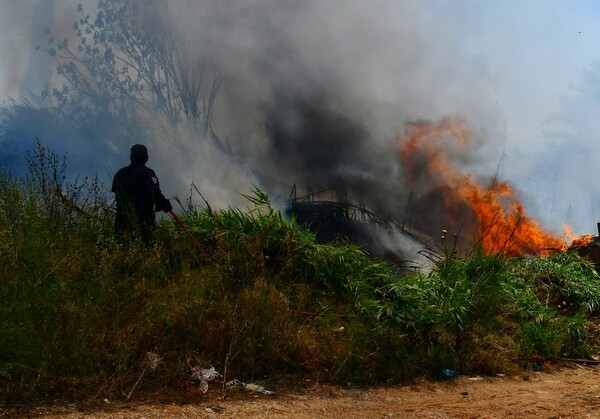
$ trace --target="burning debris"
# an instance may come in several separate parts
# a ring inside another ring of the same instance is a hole
[[[456,225],[469,236],[473,236],[485,254],[500,254],[510,256],[538,255],[545,256],[567,249],[565,240],[541,228],[536,221],[527,216],[524,206],[509,183],[493,177],[486,185],[477,181],[472,175],[461,173],[453,167],[451,155],[458,156],[469,144],[471,135],[460,118],[447,118],[437,122],[406,123],[406,134],[398,139],[398,155],[405,167],[407,183],[418,186],[421,184],[436,185],[442,200],[442,204],[448,220]]]
[[[596,236],[589,234],[583,235],[574,239],[569,246],[569,250],[575,252],[591,261],[594,265],[597,271],[600,273],[600,223],[597,223],[598,233]]]
[[[569,237],[569,227],[565,226],[565,236],[560,236],[545,230],[532,218],[527,215],[525,208],[510,183],[493,177],[486,182],[470,174],[461,172],[455,168],[456,162],[465,159],[465,151],[471,140],[471,134],[461,118],[446,118],[436,122],[422,122],[406,123],[406,135],[399,137],[397,155],[403,166],[406,184],[414,191],[409,197],[402,226],[378,216],[363,205],[348,198],[347,188],[325,190],[314,194],[309,186],[307,196],[298,197],[295,185],[290,193],[287,215],[292,216],[300,223],[308,225],[319,241],[333,241],[342,237],[358,244],[377,257],[405,262],[410,256],[402,245],[394,247],[393,243],[407,239],[421,247],[415,253],[438,247],[422,233],[416,234],[411,231],[413,224],[433,238],[435,231],[451,231],[453,235],[453,254],[471,251],[474,246],[480,246],[485,255],[495,254],[507,256],[549,256],[558,252],[576,249],[589,255],[596,263],[600,263],[600,239]],[[323,199],[319,197],[329,191],[334,199]],[[430,221],[437,216],[439,225]],[[382,238],[391,233],[393,237]]]

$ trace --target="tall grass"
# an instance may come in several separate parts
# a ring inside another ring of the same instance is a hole
[[[182,205],[182,219],[204,251],[200,252],[176,222],[161,220],[154,241],[121,243],[113,238],[113,213],[108,197],[97,180],[81,179],[68,183],[63,176],[64,164],[53,153],[39,146],[30,155],[32,177],[22,180],[0,173],[0,380],[0,397],[5,403],[67,396],[86,403],[104,397],[125,398],[134,390],[178,390],[190,384],[188,368],[213,366],[228,378],[251,380],[282,374],[311,374],[322,380],[364,382],[401,381],[422,375],[438,376],[445,367],[464,373],[492,373],[520,367],[522,358],[532,355],[557,356],[587,356],[591,345],[586,327],[590,315],[596,312],[600,298],[599,280],[591,265],[572,253],[546,259],[509,259],[477,253],[463,261],[449,252],[430,273],[401,274],[393,265],[374,259],[352,244],[318,244],[310,232],[283,218],[258,188],[248,193],[249,211]],[[161,357],[161,363],[138,379],[148,364],[148,351]]]

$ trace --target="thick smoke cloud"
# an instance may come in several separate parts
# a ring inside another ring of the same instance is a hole
[[[261,1],[247,6],[242,14],[236,14],[235,2],[218,3],[216,22],[226,22],[219,33],[214,59],[227,76],[226,96],[229,100],[229,121],[239,135],[253,138],[236,144],[244,153],[270,169],[292,171],[287,178],[316,176],[325,181],[352,174],[377,175],[378,181],[386,183],[395,172],[395,138],[406,120],[420,118],[435,119],[451,114],[468,114],[477,141],[494,143],[496,126],[492,121],[496,112],[486,80],[487,75],[472,67],[473,58],[460,48],[459,39],[451,40],[451,29],[457,22],[427,27],[429,39],[425,39],[422,26],[428,19],[425,10],[410,2],[399,5],[387,2],[371,3],[368,7],[362,2],[327,3],[315,1],[293,3],[289,6]],[[433,47],[433,38],[444,39],[445,48]],[[460,91],[468,85],[469,92]],[[490,148],[501,149],[501,144]]]
[[[241,10],[238,2],[225,2],[211,12],[211,17],[225,25],[220,28],[213,59],[227,76],[227,97],[231,99],[228,121],[242,138],[250,136],[251,140],[237,142],[238,152],[244,156],[254,174],[278,196],[285,197],[294,182],[302,189],[308,182],[314,190],[339,187],[385,217],[402,219],[411,192],[415,193],[416,200],[429,198],[432,192],[425,184],[415,191],[410,190],[404,182],[396,154],[397,136],[402,133],[405,121],[423,118],[435,120],[451,114],[466,115],[473,133],[473,143],[468,153],[459,157],[464,169],[492,177],[502,149],[498,112],[494,105],[489,74],[485,72],[483,59],[470,54],[459,39],[460,13],[449,6],[440,6],[452,19],[444,20],[440,9],[433,13],[414,2],[393,3],[389,2],[346,2],[342,3],[314,1],[285,3],[260,1],[251,3]],[[431,214],[423,213],[414,218],[428,225]]]
[[[309,182],[314,190],[339,187],[385,217],[402,221],[411,192],[421,212],[411,217],[428,224],[427,198],[436,192],[423,185],[416,191],[404,183],[403,170],[396,155],[397,139],[406,121],[439,119],[451,115],[463,115],[473,135],[472,147],[460,157],[462,169],[483,176],[493,176],[503,151],[502,112],[495,106],[495,81],[484,57],[464,41],[465,36],[476,37],[476,33],[465,33],[466,28],[478,29],[471,21],[479,14],[478,5],[451,2],[393,1],[320,1],[238,0],[206,1],[140,1],[140,24],[154,28],[156,38],[173,38],[187,61],[221,76],[221,85],[214,112],[214,130],[229,152],[224,154],[183,124],[166,136],[164,127],[151,115],[139,115],[149,137],[122,137],[102,143],[102,133],[108,138],[112,127],[99,125],[106,132],[93,134],[96,144],[90,147],[89,138],[55,135],[49,146],[61,144],[89,171],[108,174],[127,162],[127,148],[136,141],[150,144],[150,165],[158,171],[166,194],[185,197],[192,182],[199,187],[205,198],[214,205],[243,205],[242,193],[248,193],[253,184],[265,189],[277,203],[283,203],[294,183],[301,189]],[[55,7],[54,32],[69,35],[74,14],[65,12],[68,1],[60,1],[60,7]],[[83,8],[93,15],[95,2],[87,1]],[[24,41],[14,51],[28,50],[30,44]],[[43,131],[37,134],[44,143]]]

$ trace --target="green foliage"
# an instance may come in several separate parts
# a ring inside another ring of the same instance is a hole
[[[518,331],[521,343],[521,352],[528,355],[565,356],[585,356],[589,354],[589,348],[586,337],[586,315],[595,313],[599,309],[600,295],[600,279],[592,264],[575,253],[560,253],[545,259],[513,259],[508,262],[510,273],[506,288],[513,303],[512,316],[523,325],[522,330]]]
[[[535,292],[538,298],[547,305],[569,311],[575,311],[584,310],[592,314],[600,308],[600,290],[597,285],[600,279],[592,264],[588,263],[580,256],[572,252],[566,252],[557,254],[546,259],[526,259],[513,261],[513,274],[527,283]]]
[[[507,274],[503,260],[496,256],[485,257],[479,253],[472,258],[464,260],[447,258],[428,274],[414,273],[389,284],[386,288],[388,304],[380,308],[379,316],[391,318],[410,335],[415,345],[431,357],[437,371],[447,367],[464,371],[473,370],[469,356],[487,344],[485,338],[502,328],[500,314],[506,301],[503,285]],[[477,365],[478,369],[495,370],[493,365]]]
[[[0,263],[3,268],[0,289],[0,380],[4,402],[50,398],[66,392],[81,401],[129,394],[147,363],[148,351],[163,358],[157,370],[146,373],[138,389],[179,388],[190,384],[188,368],[213,366],[229,378],[249,380],[281,373],[317,374],[320,380],[364,382],[401,381],[421,375],[438,376],[445,367],[465,373],[491,373],[513,369],[529,356],[587,356],[590,350],[589,316],[597,310],[600,292],[597,275],[588,262],[570,253],[561,254],[545,259],[508,259],[474,252],[472,257],[458,260],[451,251],[428,273],[401,274],[392,265],[373,259],[352,244],[318,244],[311,233],[287,220],[269,202],[267,195],[256,187],[247,197],[250,208],[246,211],[234,208],[217,210],[187,206],[181,218],[204,251],[200,252],[176,222],[162,219],[151,245],[140,242],[119,243],[112,235],[112,211],[100,185],[94,180],[65,181],[62,160],[38,145],[29,157],[31,177],[21,181],[0,173]]]

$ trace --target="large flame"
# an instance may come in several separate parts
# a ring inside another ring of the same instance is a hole
[[[471,175],[461,173],[454,168],[447,150],[468,147],[471,135],[460,118],[447,118],[435,123],[410,123],[405,126],[406,134],[400,137],[398,154],[404,164],[408,182],[415,181],[417,176],[424,176],[442,191],[446,208],[450,210],[460,204],[465,205],[472,211],[477,222],[478,240],[485,254],[500,254],[509,256],[532,255],[544,256],[567,249],[563,239],[542,229],[535,220],[527,216],[524,206],[516,196],[511,184],[492,178],[487,185],[480,185]]]

